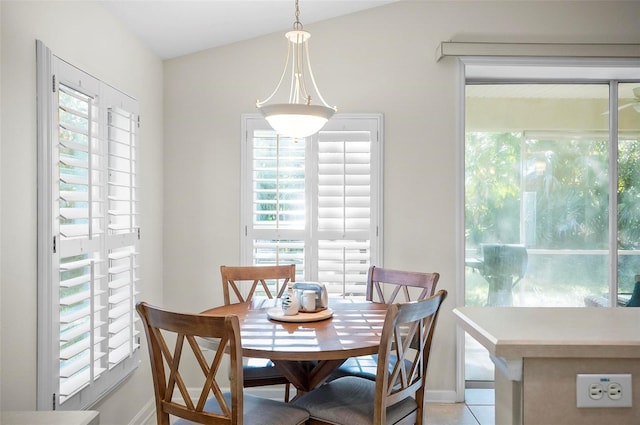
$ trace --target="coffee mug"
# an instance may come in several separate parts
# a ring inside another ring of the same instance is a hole
[[[314,312],[316,309],[316,292],[312,290],[304,290],[302,294],[301,306],[301,310],[307,312]]]

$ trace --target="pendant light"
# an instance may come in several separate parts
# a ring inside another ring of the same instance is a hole
[[[307,137],[318,132],[332,116],[338,108],[329,106],[320,93],[314,78],[309,57],[308,41],[310,37],[310,33],[303,30],[303,26],[299,19],[299,11],[298,0],[295,0],[295,20],[292,31],[287,32],[285,36],[288,41],[288,47],[287,58],[283,72],[275,89],[270,96],[263,101],[258,100],[255,104],[273,129],[279,134],[297,139]],[[287,103],[281,103],[267,104],[279,91],[288,73],[291,84]],[[322,104],[312,105],[311,88],[313,90]],[[308,84],[306,72],[312,85]]]

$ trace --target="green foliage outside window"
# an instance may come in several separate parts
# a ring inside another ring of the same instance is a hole
[[[537,136],[519,132],[473,132],[466,135],[465,148],[465,233],[467,250],[478,249],[482,243],[525,244],[528,249],[539,249],[557,253],[563,250],[609,250],[609,152],[607,136],[564,134]],[[572,291],[583,290],[594,293],[606,292],[607,256],[595,253],[591,255],[562,256],[549,254],[530,256],[528,272],[530,278],[558,287],[566,283],[564,290]],[[633,137],[621,135],[618,150],[618,250],[640,250],[640,141]],[[620,255],[619,268],[620,291],[625,292],[633,283],[633,276],[640,273],[639,255]]]

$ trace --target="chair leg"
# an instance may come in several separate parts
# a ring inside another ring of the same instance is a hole
[[[290,383],[286,383],[285,385],[285,389],[284,402],[288,403],[289,402],[290,394]]]

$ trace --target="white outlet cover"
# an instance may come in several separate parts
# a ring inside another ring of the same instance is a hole
[[[576,382],[577,408],[625,408],[632,407],[632,374],[578,374]],[[604,395],[596,400],[590,396],[590,390],[593,384],[602,386]],[[622,391],[613,398],[609,395],[607,390],[611,384],[618,384]]]

